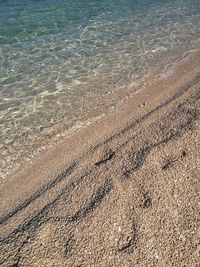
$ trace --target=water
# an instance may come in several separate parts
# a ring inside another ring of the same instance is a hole
[[[24,148],[29,146],[49,142],[42,140],[43,136],[47,137],[46,128],[52,136],[77,124],[77,123],[97,115],[110,106],[115,104],[118,99],[134,90],[140,81],[145,79],[153,68],[162,61],[166,60],[173,61],[191,46],[200,36],[200,0],[78,0],[0,0],[0,147],[2,152],[0,156],[0,165],[2,174],[9,163],[20,157]],[[58,125],[56,130],[50,130],[54,125]]]

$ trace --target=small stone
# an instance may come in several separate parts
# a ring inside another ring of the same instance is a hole
[[[120,225],[118,228],[119,233],[120,232],[122,231],[122,230]]]
[[[146,104],[146,102],[143,102],[143,103],[138,106],[140,107],[144,107]]]

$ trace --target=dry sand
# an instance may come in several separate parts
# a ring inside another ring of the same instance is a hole
[[[192,52],[189,57],[178,64],[174,70],[170,70],[153,82],[151,88],[147,88],[137,94],[117,112],[109,115],[103,120],[88,127],[56,147],[40,156],[34,163],[25,167],[18,173],[1,185],[0,205],[0,266],[19,267],[48,266],[70,266],[77,267],[86,266],[153,267],[157,266],[200,267],[200,139],[199,134],[200,122],[200,52]]]

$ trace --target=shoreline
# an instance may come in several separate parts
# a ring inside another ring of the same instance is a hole
[[[1,186],[1,197],[0,218],[1,231],[0,246],[2,266],[19,266],[14,264],[18,261],[21,266],[51,266],[52,261],[57,266],[118,266],[140,264],[137,266],[198,266],[199,230],[199,213],[198,204],[199,172],[198,168],[199,156],[199,129],[200,55],[199,51],[194,51],[173,68],[167,70],[164,76],[158,76],[151,86],[138,92],[118,109],[104,118],[84,128],[62,143],[42,154],[33,162],[5,181]]]
[[[10,144],[6,146],[2,145],[2,158],[0,162],[1,171],[0,174],[1,181],[3,184],[5,180],[19,172],[27,165],[33,162],[44,153],[63,142],[63,140],[67,139],[89,125],[97,122],[105,117],[109,116],[121,109],[124,104],[128,102],[137,95],[137,93],[146,88],[152,88],[154,83],[159,82],[160,78],[167,79],[172,75],[173,77],[173,70],[179,62],[179,61],[184,62],[185,58],[189,58],[192,51],[196,51],[195,47],[198,47],[199,40],[197,40],[187,48],[189,49],[184,54],[182,49],[176,51],[178,56],[176,60],[168,59],[166,58],[156,66],[152,66],[149,70],[149,74],[144,75],[140,79],[129,84],[121,92],[117,92],[112,96],[108,96],[108,100],[103,101],[104,105],[96,110],[91,112],[90,116],[88,115],[80,120],[76,120],[75,122],[71,122],[71,126],[68,125],[67,117],[60,122],[43,129],[41,132],[28,134],[27,137],[20,136],[17,141],[17,145]]]
[[[99,129],[104,130],[100,135],[100,140],[103,140],[110,136],[114,132],[126,126],[130,120],[146,113],[156,104],[156,98],[158,102],[168,97],[168,94],[171,93],[179,87],[183,86],[194,79],[199,72],[200,54],[200,49],[192,49],[187,56],[182,58],[182,60],[175,62],[153,77],[144,88],[135,90],[130,97],[125,98],[115,106],[115,110],[111,111],[106,114],[100,114],[96,117],[92,118],[90,122],[86,120],[86,125],[79,127],[74,126],[75,130],[76,131],[70,130],[72,133],[64,137],[64,140],[46,148],[45,150],[40,152],[37,156],[33,158],[33,161],[24,162],[18,166],[18,167],[15,171],[15,167],[2,182],[0,188],[7,183],[7,179],[13,180],[15,176],[20,176],[22,172],[33,165],[37,164],[37,162],[41,162],[43,158],[54,157],[53,154],[68,147],[72,148],[71,145],[78,140],[84,138],[80,145],[85,146],[80,150],[86,149],[96,143],[99,142]],[[105,126],[109,125],[109,129]],[[165,92],[162,91],[164,87]],[[134,106],[134,112],[132,109]],[[98,139],[96,139],[97,135]],[[78,152],[79,154],[79,147]]]

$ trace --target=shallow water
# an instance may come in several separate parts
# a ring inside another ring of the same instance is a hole
[[[28,142],[29,137],[34,134],[36,135],[56,124],[64,121],[66,128],[73,126],[77,121],[81,122],[103,110],[104,106],[108,107],[115,104],[118,95],[129,93],[137,87],[140,79],[147,77],[151,70],[165,60],[172,62],[189,49],[200,36],[200,0],[194,0],[109,0],[89,0],[85,1],[79,0],[0,0],[0,130],[1,166],[2,171],[10,159],[9,155],[13,153],[19,153],[19,143]],[[130,91],[129,84],[133,85]]]

